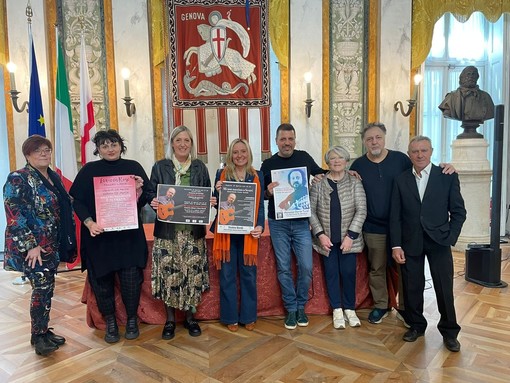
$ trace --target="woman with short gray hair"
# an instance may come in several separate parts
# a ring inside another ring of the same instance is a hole
[[[325,160],[330,170],[322,180],[311,187],[310,194],[311,217],[310,222],[314,238],[314,249],[324,256],[323,260],[329,301],[333,311],[333,325],[335,329],[345,329],[345,320],[352,327],[359,327],[361,323],[355,311],[356,263],[356,257],[363,249],[364,244],[363,238],[360,234],[367,214],[365,193],[361,181],[348,173],[346,169],[350,156],[348,151],[340,146],[334,146],[325,153]]]

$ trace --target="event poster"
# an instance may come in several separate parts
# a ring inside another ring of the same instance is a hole
[[[284,219],[289,219],[307,217],[311,216],[308,184],[307,167],[299,167],[297,168],[280,169],[271,171],[272,182],[277,182],[280,184],[273,189],[275,208],[275,215],[277,220]]]
[[[136,192],[136,184],[134,175],[118,175],[114,176],[93,177],[94,186],[96,215],[96,223],[106,231],[117,231],[135,229],[139,228]]]
[[[207,225],[210,221],[210,209],[211,187],[185,186],[180,186],[163,184],[159,184],[157,188],[157,198],[159,203],[157,213],[157,219],[164,222],[200,225]]]
[[[239,182],[234,182],[224,181],[222,185],[219,196],[218,207],[218,223],[217,232],[221,233],[236,234],[248,234],[254,229],[255,219],[255,207],[257,195],[257,186],[255,183]]]

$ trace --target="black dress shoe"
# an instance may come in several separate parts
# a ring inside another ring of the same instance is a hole
[[[404,334],[404,335],[402,339],[407,342],[414,342],[416,341],[418,337],[420,337],[424,335],[424,332],[418,332],[417,330],[411,329]]]
[[[127,318],[126,327],[125,338],[129,340],[137,339],[139,335],[138,320],[137,316],[132,316],[134,317],[129,317]]]
[[[449,351],[454,352],[459,352],[460,350],[461,345],[460,344],[456,338],[444,338],[443,341],[445,346]]]
[[[162,339],[169,340],[175,337],[175,328],[176,327],[175,322],[171,321],[167,321],[164,326],[162,334]]]
[[[201,335],[201,331],[200,327],[195,319],[190,319],[192,320],[185,320],[184,323],[184,327],[189,330],[188,331],[190,336],[196,337]]]
[[[46,336],[48,340],[52,342],[58,346],[63,345],[66,341],[66,339],[62,336],[53,333],[53,328],[49,328],[45,335]],[[31,345],[34,345],[36,335],[32,334],[31,339]]]
[[[34,335],[34,339],[35,353],[38,355],[45,356],[58,349],[60,347],[54,343],[47,338],[46,334],[41,334],[39,335]]]

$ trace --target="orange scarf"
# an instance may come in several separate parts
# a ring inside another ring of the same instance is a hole
[[[215,265],[218,270],[221,269],[221,262],[230,262],[230,234],[218,233],[218,219],[216,223],[216,228],[213,241],[213,260]],[[251,234],[244,234],[244,264],[248,266],[252,266],[257,264],[258,246],[258,239],[253,237]],[[255,215],[254,219],[255,225],[258,214],[259,204],[258,195],[255,199]],[[257,192],[261,193],[261,188],[259,179],[256,172],[253,181],[257,186]],[[224,169],[220,176],[220,181],[226,181],[226,172]]]

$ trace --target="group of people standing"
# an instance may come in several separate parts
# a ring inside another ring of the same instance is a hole
[[[401,282],[399,315],[409,329],[402,339],[412,342],[424,334],[427,323],[423,316],[424,258],[428,257],[441,317],[438,326],[448,350],[459,351],[457,336],[460,329],[456,321],[453,300],[453,263],[450,246],[455,243],[466,216],[457,175],[451,165],[441,169],[430,163],[432,148],[429,138],[419,136],[410,141],[408,156],[385,148],[386,127],[375,122],[363,128],[362,137],[367,153],[348,166],[351,157],[345,148],[336,145],[326,152],[324,159],[329,169],[323,170],[306,151],[296,149],[296,134],[292,124],[281,124],[276,131],[277,153],[263,162],[259,172],[253,166],[253,156],[249,143],[243,139],[232,140],[227,153],[225,167],[216,172],[210,204],[218,209],[220,192],[225,181],[255,183],[256,189],[254,227],[248,234],[224,234],[217,231],[218,215],[210,227],[214,235],[212,252],[213,262],[220,275],[220,320],[233,333],[242,325],[249,331],[255,330],[257,318],[257,266],[258,244],[265,227],[264,200],[268,200],[268,221],[285,314],[284,327],[291,330],[308,325],[309,320],[305,311],[312,274],[312,248],[321,254],[334,328],[356,327],[362,324],[356,314],[356,259],[365,247],[368,257],[370,287],[375,305],[367,321],[380,324],[390,309],[386,276],[391,254],[400,268]],[[88,163],[80,170],[68,195],[56,174],[49,168],[52,145],[41,136],[30,136],[23,145],[27,166],[10,174],[4,187],[4,198],[7,217],[5,268],[23,272],[32,283],[31,318],[32,343],[37,354],[47,355],[65,343],[65,338],[54,333],[48,325],[57,264],[76,249],[71,204],[81,222],[81,250],[82,265],[106,323],[105,342],[117,343],[120,337],[115,311],[114,283],[118,279],[127,317],[124,338],[135,339],[139,336],[137,311],[148,253],[141,217],[141,209],[146,203],[156,210],[161,203],[155,192],[158,184],[211,187],[210,175],[204,163],[195,157],[192,132],[184,126],[178,126],[171,132],[168,156],[154,164],[149,179],[139,163],[121,157],[127,151],[124,141],[115,130],[99,131],[93,139],[100,160]],[[176,309],[185,312],[184,326],[192,337],[201,335],[201,328],[194,315],[204,292],[209,289],[209,267],[206,248],[206,227],[155,220],[151,278],[152,294],[165,303],[167,317],[162,333],[162,339],[173,339],[176,329]],[[94,197],[94,177],[127,175],[135,177],[139,229],[106,232],[98,223]],[[310,218],[276,219],[274,192],[279,185],[272,178],[272,170],[306,167],[306,182],[313,176],[309,196]],[[292,268],[292,253],[296,258],[297,274],[294,282]]]

